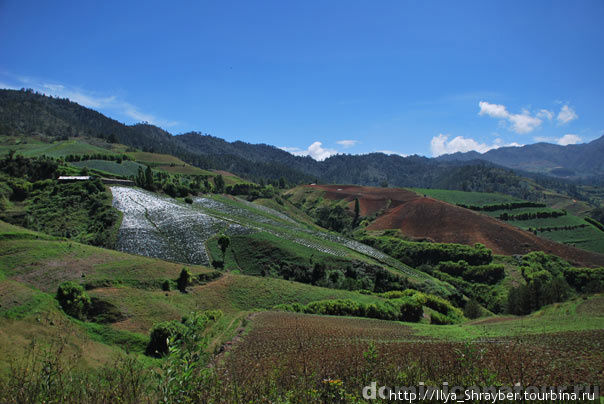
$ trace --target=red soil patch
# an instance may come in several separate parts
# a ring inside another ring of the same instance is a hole
[[[415,238],[428,238],[437,242],[469,244],[481,243],[492,249],[494,253],[506,255],[523,254],[537,250],[556,255],[577,265],[600,266],[604,265],[604,255],[583,250],[537,237],[531,233],[509,225],[493,218],[431,198],[421,197],[413,192],[404,189],[330,185],[310,186],[325,191],[325,197],[332,200],[342,200],[353,201],[358,197],[362,215],[371,214],[388,207],[382,214],[368,226],[368,230],[400,229],[405,235]]]

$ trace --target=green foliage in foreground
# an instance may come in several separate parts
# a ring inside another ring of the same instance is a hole
[[[164,356],[168,354],[170,344],[187,343],[195,343],[199,345],[203,345],[204,335],[207,327],[214,323],[223,316],[221,310],[207,310],[209,311],[195,312],[182,318],[180,322],[174,321],[168,321],[159,323],[153,326],[150,335],[149,342],[146,349],[146,354],[158,357]],[[205,341],[207,344],[207,337]]]

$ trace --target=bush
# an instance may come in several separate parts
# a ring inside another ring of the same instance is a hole
[[[180,322],[176,321],[168,321],[155,324],[151,330],[150,337],[145,353],[151,356],[160,357],[168,354],[170,346],[177,343],[188,344],[194,344],[198,347],[205,345],[202,341],[208,327],[222,317],[223,313],[219,310],[210,310],[201,312],[195,312],[183,317]]]
[[[508,312],[512,314],[521,315],[529,314],[545,305],[557,302],[565,301],[571,294],[572,290],[564,278],[560,276],[545,281],[538,277],[533,278],[527,285],[522,285],[516,288],[511,289],[508,296]]]
[[[418,300],[413,297],[408,297],[400,299],[400,320],[408,322],[418,322],[422,318],[423,314],[423,309],[422,305]]]
[[[566,268],[564,271],[564,276],[570,285],[580,292],[599,292],[604,290],[604,270],[603,266],[598,268]]]
[[[150,356],[159,357],[169,354],[169,343],[174,342],[181,339],[187,331],[187,327],[182,322],[174,321],[167,321],[154,325],[151,331],[149,343],[148,344],[145,353]]]
[[[466,304],[464,308],[464,314],[467,318],[474,319],[479,318],[482,314],[482,309],[480,305],[476,299],[472,298]]]
[[[422,305],[415,299],[410,297],[399,299],[394,299],[386,302],[372,303],[368,304],[360,303],[350,299],[339,299],[315,301],[305,306],[296,303],[292,304],[284,304],[275,306],[274,309],[279,310],[314,314],[363,317],[394,321],[400,321],[417,322],[422,317],[423,313]]]
[[[88,311],[90,307],[91,301],[89,297],[82,286],[72,281],[64,282],[58,287],[56,297],[63,310],[69,315],[78,319],[85,319]]]
[[[222,276],[222,273],[218,271],[210,271],[212,272],[204,273],[200,273],[197,277],[197,282],[200,284],[204,284],[213,280],[217,279]]]
[[[396,299],[404,297],[411,296],[415,295],[418,291],[411,289],[407,289],[403,291],[398,290],[385,292],[378,295],[380,296],[387,299]]]
[[[430,322],[431,324],[440,325],[452,324],[453,322],[449,317],[445,315],[438,312],[434,312],[430,314]]]

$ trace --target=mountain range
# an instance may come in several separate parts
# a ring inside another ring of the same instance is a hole
[[[484,160],[505,167],[527,171],[547,174],[559,177],[587,177],[604,175],[604,136],[587,143],[564,146],[542,142],[520,147],[505,147],[494,149],[482,154],[474,151],[463,153],[456,153],[437,157],[441,161],[467,161]]]
[[[588,144],[561,146],[543,143],[514,148],[506,147],[480,154],[475,152],[459,153],[432,159],[415,155],[407,157],[377,153],[358,155],[337,154],[319,162],[309,157],[295,156],[274,146],[263,144],[251,144],[240,141],[228,142],[220,138],[196,132],[174,135],[156,126],[146,123],[126,125],[68,100],[50,97],[27,90],[0,90],[0,136],[41,135],[58,139],[76,136],[87,136],[101,138],[143,150],[172,154],[197,167],[225,170],[254,181],[283,178],[291,183],[316,182],[439,188],[508,193],[523,198],[531,198],[531,187],[526,187],[527,172],[547,174],[547,177],[533,176],[537,181],[546,181],[548,186],[563,192],[573,185],[566,180],[572,179],[598,183],[604,174],[604,136]],[[514,173],[511,169],[524,171]]]

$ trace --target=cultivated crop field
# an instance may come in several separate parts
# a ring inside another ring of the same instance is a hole
[[[221,232],[231,236],[265,232],[287,242],[336,257],[345,257],[357,259],[377,264],[381,262],[404,273],[409,276],[432,282],[430,277],[403,264],[378,250],[336,234],[317,230],[311,226],[300,223],[272,209],[230,197],[215,195],[194,198],[192,204],[186,204],[171,198],[134,188],[116,186],[111,188],[114,206],[123,213],[123,220],[118,234],[117,249],[126,252],[186,263],[207,265],[211,262],[207,252],[206,242]]]
[[[15,150],[17,154],[21,154],[27,157],[31,157],[44,155],[55,158],[64,157],[73,154],[114,154],[112,151],[89,143],[85,141],[73,139],[60,141],[54,141],[42,140],[29,137],[26,138],[1,136],[0,139],[0,154],[4,154],[11,150]]]
[[[314,389],[321,394],[334,393],[338,398],[348,394],[360,397],[363,387],[375,380],[379,386],[416,386],[421,382],[438,385],[446,381],[451,385],[498,384],[512,385],[519,382],[523,385],[569,385],[586,383],[603,385],[604,355],[600,345],[604,339],[604,330],[580,331],[533,335],[505,336],[475,340],[471,342],[416,335],[412,328],[404,324],[382,321],[269,312],[257,315],[252,322],[252,329],[227,358],[221,368],[224,377],[239,385],[247,385],[245,400],[265,396],[272,380],[282,390]],[[325,383],[329,383],[332,390],[326,388]]]
[[[518,202],[523,201],[508,195],[495,193],[467,192],[463,191],[435,189],[415,188],[409,188],[413,191],[419,194],[424,195],[446,202],[453,204],[475,205],[479,206],[503,203]]]
[[[535,231],[538,236],[561,243],[571,245],[594,252],[604,253],[604,233],[580,217],[574,215],[569,211],[566,215],[555,217],[546,217],[523,220],[510,219],[504,222],[525,230]],[[506,195],[486,193],[428,189],[413,189],[416,193],[423,194],[453,204],[471,206],[484,206],[518,202],[523,201]],[[498,219],[501,215],[517,216],[523,214],[552,213],[560,210],[559,206],[555,209],[543,207],[523,207],[514,209],[501,209],[479,212]],[[569,208],[563,204],[562,208]]]
[[[74,162],[69,163],[79,168],[85,167],[109,173],[115,175],[125,177],[133,177],[137,175],[139,167],[143,169],[146,167],[136,162],[125,160],[120,163],[114,161],[102,160],[96,160],[92,159],[89,160]]]

